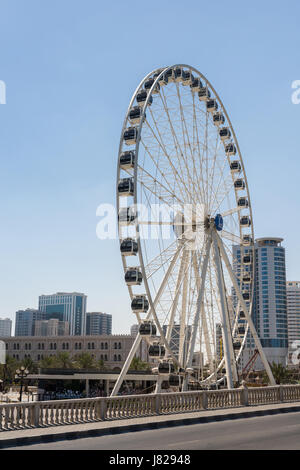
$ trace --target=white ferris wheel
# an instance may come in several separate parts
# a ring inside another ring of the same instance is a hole
[[[184,392],[195,376],[200,384],[225,383],[231,389],[239,383],[239,362],[247,341],[255,344],[271,382],[274,380],[251,318],[254,281],[254,240],[253,219],[248,184],[240,149],[230,120],[222,101],[209,81],[196,68],[186,65],[175,65],[154,70],[142,80],[131,99],[122,129],[119,150],[117,180],[117,202],[120,248],[126,282],[131,300],[131,307],[139,325],[139,332],[111,394],[117,394],[142,339],[147,340],[150,358],[155,361],[157,377],[156,393],[163,378]]]

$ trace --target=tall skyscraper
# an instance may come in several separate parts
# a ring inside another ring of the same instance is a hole
[[[170,346],[171,350],[177,358],[179,356],[180,340],[180,325],[178,324],[173,324],[170,341]],[[188,354],[188,350],[191,336],[192,329],[191,325],[187,325],[185,329],[183,343],[183,357],[186,358]],[[163,332],[165,336],[167,335],[168,325],[163,325]]]
[[[288,329],[288,335],[289,359],[294,350],[298,349],[300,344],[300,281],[287,281],[287,307]],[[298,344],[292,344],[298,341]]]
[[[0,319],[0,337],[9,337],[11,336],[12,326],[12,320],[8,318],[4,318],[6,319]]]
[[[139,331],[139,325],[137,324],[135,324],[131,326],[130,333],[131,336],[137,336],[137,335]]]
[[[286,281],[285,254],[285,249],[281,245],[283,239],[274,237],[258,238],[254,245],[255,255],[255,277],[253,307],[252,317],[263,348],[269,362],[273,362],[286,364],[288,349],[287,306]],[[241,255],[240,246],[235,246],[233,250],[234,256],[237,262],[234,266],[235,270],[239,271],[240,267]],[[246,349],[243,355],[244,366],[251,354],[254,344],[248,340]],[[259,358],[254,365],[256,369],[263,367]]]
[[[99,312],[90,312],[86,314],[86,334],[89,335],[105,335],[103,334],[112,335],[112,315],[110,314]]]
[[[24,310],[20,310],[16,312],[15,331],[15,336],[33,336],[35,328],[35,321],[39,320],[43,320],[44,316],[43,312],[39,310],[33,309],[28,309]]]
[[[39,310],[45,313],[45,319],[57,319],[61,321],[68,321],[70,328],[70,335],[85,335],[86,331],[86,294],[74,292],[72,293],[59,292],[51,295],[41,295],[39,298]]]

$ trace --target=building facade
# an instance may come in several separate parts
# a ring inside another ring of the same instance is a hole
[[[44,314],[40,310],[32,309],[28,309],[24,310],[20,310],[16,312],[15,331],[15,336],[33,336],[35,329],[35,321],[44,319]]]
[[[86,314],[86,335],[112,335],[112,315],[110,314],[99,312],[90,312]]]
[[[84,352],[90,353],[96,361],[102,360],[107,368],[120,370],[127,357],[135,338],[129,335],[79,336],[69,336],[64,336],[44,337],[46,336],[16,337],[7,338],[1,337],[0,339],[6,343],[6,351],[8,355],[20,361],[26,358],[31,358],[35,363],[47,357],[55,356],[61,352],[68,352],[72,359]],[[142,341],[136,355],[143,360],[149,359],[143,355],[145,354],[144,344]]]
[[[11,336],[12,328],[12,320],[8,318],[2,319],[0,317],[0,336],[5,337],[9,337]]]
[[[60,292],[52,295],[43,295],[39,296],[39,310],[43,312],[45,320],[56,319],[60,321],[64,321],[69,323],[69,335],[85,335],[86,331],[86,300],[87,298],[85,294],[76,292],[70,293]]]
[[[286,285],[287,285],[287,307],[288,329],[288,336],[289,358],[289,362],[292,362],[292,357],[293,351],[300,348],[300,281],[288,281]]]

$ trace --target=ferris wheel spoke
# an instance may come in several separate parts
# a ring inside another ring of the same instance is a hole
[[[224,238],[234,243],[235,244],[241,244],[241,240],[240,236],[239,236],[234,233],[229,232],[225,230],[222,230],[222,238]]]
[[[233,208],[226,211],[221,214],[223,218],[236,213],[240,212],[243,208],[244,207],[237,207]]]
[[[201,193],[201,192],[198,180],[196,177],[197,174],[195,166],[194,152],[191,146],[189,132],[188,134],[187,126],[181,98],[179,84],[176,84],[176,88],[179,105],[180,110],[181,122],[181,128],[184,146],[184,149],[189,149],[189,152],[192,159],[193,165],[193,176],[191,175],[189,167],[187,161],[187,156],[182,151],[182,157],[185,163],[188,175],[188,178],[192,185],[191,191],[195,194],[195,187],[197,183],[197,192]],[[196,178],[196,183],[194,182]],[[201,200],[198,202],[202,202]]]
[[[172,121],[170,117],[170,112],[167,103],[166,95],[165,95],[163,90],[162,89],[160,93],[159,93],[161,101],[163,105],[165,111],[168,118],[168,123],[170,127],[171,132],[174,144],[175,151],[178,163],[179,169],[181,174],[184,174],[181,162],[182,164],[181,157],[184,158],[184,152],[181,146],[173,125]],[[185,167],[187,168],[186,162],[184,159]]]
[[[195,96],[193,93],[193,124],[195,131],[196,135],[196,139],[198,151],[198,160],[200,167],[200,174],[198,177],[198,187],[200,182],[200,188],[199,188],[201,196],[201,201],[204,205],[205,204],[205,200],[203,190],[201,183],[201,180],[203,180],[203,163],[201,158],[200,141],[199,133],[198,128],[196,111],[195,100]],[[194,167],[197,167],[196,163]],[[196,170],[196,174],[198,173]]]
[[[210,174],[211,188],[212,190],[212,188],[214,184],[215,173],[215,169],[217,165],[218,146],[219,140],[219,136],[217,135],[215,144],[213,160],[212,168]],[[210,196],[208,203],[208,207],[211,208],[211,200],[213,194],[211,190]]]
[[[155,120],[154,121],[155,127],[159,137],[159,139],[156,134],[152,128],[148,120],[146,118],[145,122],[152,134],[152,135],[156,141],[166,157],[173,172],[173,175],[177,183],[177,187],[178,189],[182,194],[184,200],[186,200],[182,192],[182,186],[186,191],[186,195],[188,192],[188,190],[185,183],[177,169],[176,169],[168,152],[163,143],[161,135]]]
[[[182,207],[183,201],[179,199],[177,195],[173,193],[166,187],[143,168],[138,165],[139,172],[143,175],[138,175],[138,179],[139,183],[143,186],[161,201],[168,205],[168,206],[173,207],[176,200]],[[157,195],[157,187],[161,188],[160,189],[159,195]]]
[[[233,188],[233,184],[232,175],[230,174],[222,181],[223,187],[223,191],[221,192],[215,192],[214,198],[212,202],[211,207],[213,211],[213,213],[217,213],[217,212],[226,198],[229,193]],[[216,202],[217,206],[215,208],[214,205]]]
[[[160,96],[165,110],[168,117],[170,127],[174,142],[175,152],[177,157],[179,169],[180,169],[181,173],[185,175],[190,183],[193,182],[197,174],[196,170],[191,176],[191,171],[189,167],[185,152],[186,146],[184,136],[189,134],[183,132],[183,150],[178,138],[171,120],[166,97],[162,89],[162,93]],[[191,191],[191,185],[188,194],[189,198],[193,197],[193,194],[197,194],[194,190],[194,185],[193,187],[193,191]],[[183,171],[181,163],[184,162],[184,167],[186,170],[186,175]],[[181,112],[181,129],[182,127],[182,120],[184,119],[184,115]],[[201,193],[200,187],[198,187],[198,191]],[[194,158],[192,153],[192,158]]]
[[[138,168],[145,173],[150,177],[157,182],[165,189],[171,194],[181,203],[183,203],[183,199],[179,199],[178,195],[174,193],[175,187],[176,186],[171,187],[170,182],[167,177],[167,171],[163,172],[163,168],[162,164],[152,153],[152,152],[148,146],[147,146],[142,137],[140,141],[143,147],[150,158],[152,162],[155,167],[156,171],[157,174],[153,176],[142,167],[143,166],[138,165]],[[158,173],[161,177],[164,183],[160,182],[157,178],[157,175]]]
[[[225,177],[224,179],[224,173],[226,165],[228,162],[226,157],[223,161],[222,166],[221,166],[219,161],[217,164],[219,171],[219,177],[218,182],[214,187],[212,183],[211,183],[210,187],[212,194],[211,193],[210,207],[209,209],[211,213],[216,213],[216,210],[213,210],[216,200],[219,205],[218,197],[221,186],[222,184],[223,186],[225,181],[226,181],[225,185],[227,182]]]
[[[145,266],[145,270],[147,278],[148,279],[158,271],[165,266],[165,264],[169,262],[172,259],[176,252],[178,248],[177,244],[177,240],[171,244],[171,245],[164,249],[161,253],[151,260]]]

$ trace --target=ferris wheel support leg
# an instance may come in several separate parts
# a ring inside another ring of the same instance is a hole
[[[179,344],[179,363],[183,365],[185,364],[186,358],[186,322],[187,300],[187,295],[188,277],[189,276],[185,275],[183,281],[182,303],[182,307],[180,317],[180,321]],[[184,258],[184,271],[186,271],[186,265],[188,261],[188,255],[190,255],[190,252],[186,250]]]
[[[141,340],[142,339],[140,334],[139,333],[136,337],[131,349],[128,355],[124,364],[121,372],[116,382],[112,391],[111,396],[115,396],[117,395],[125,377],[133,359],[137,351],[140,344]]]
[[[202,321],[204,338],[205,342],[205,346],[208,358],[208,359],[209,364],[211,372],[214,368],[213,357],[209,340],[209,335],[207,321],[205,314],[204,305],[203,299],[200,312]],[[197,284],[197,288],[199,292],[200,290],[200,281],[197,262],[195,255],[193,255],[193,267],[196,280]]]
[[[234,388],[233,379],[233,375],[232,358],[230,352],[230,346],[228,326],[228,310],[226,300],[226,296],[224,288],[224,281],[223,277],[221,261],[218,244],[214,232],[213,231],[214,260],[220,297],[221,314],[222,322],[222,332],[224,347],[224,353],[226,372],[227,384],[227,388],[230,389]]]
[[[238,378],[232,340],[231,326],[230,323],[228,307],[225,288],[224,278],[222,265],[218,243],[216,236],[215,231],[213,231],[214,259],[215,267],[217,276],[219,292],[220,296],[220,306],[222,322],[222,332],[224,347],[225,365],[226,369],[227,385],[228,388],[234,388],[234,383],[238,383]]]
[[[185,264],[186,250],[184,249],[182,257],[176,285],[175,295],[171,313],[170,318],[169,324],[167,328],[166,339],[168,343],[170,343],[172,331],[173,329],[175,316],[178,304],[178,301],[181,290],[182,279],[184,274],[186,274],[184,270],[185,266]]]
[[[160,375],[159,377],[158,375],[156,385],[154,393],[157,394],[161,392],[161,385],[163,381],[163,379]]]
[[[160,332],[162,333],[163,339],[165,339],[157,318],[155,312],[155,308],[160,299],[163,292],[166,284],[177,260],[180,253],[181,249],[178,249],[167,271],[152,305],[145,319],[148,320],[153,316],[155,320]],[[138,348],[142,338],[139,332],[127,357],[121,372],[112,391],[111,396],[116,396],[121,386],[129,368],[133,358]],[[169,346],[164,340],[165,346],[169,348]]]
[[[206,276],[208,264],[211,245],[212,240],[210,234],[207,238],[205,249],[205,255],[202,267],[202,270],[200,278],[199,288],[198,292],[199,292],[197,300],[197,307],[194,318],[193,323],[190,346],[188,353],[187,363],[187,367],[191,367],[192,363],[195,345],[197,332],[199,323],[200,312],[202,308],[202,305],[204,297],[205,286]],[[195,275],[199,275],[196,272]],[[195,258],[195,256],[192,257]]]
[[[150,309],[147,315],[146,320],[150,319],[152,315],[160,334],[161,340],[173,361],[174,361],[174,364],[178,364],[178,361],[171,348],[169,343],[166,338],[156,313],[156,307],[161,297],[168,282],[170,276],[173,270],[175,265],[182,250],[182,247],[179,247],[176,252],[170,264],[161,284],[158,291],[153,303],[151,297],[151,293],[149,289],[147,289],[147,293],[150,303]]]
[[[218,235],[216,235],[217,240],[220,251],[223,259],[227,268],[229,274],[231,278],[232,283],[240,302],[254,340],[264,366],[269,378],[271,385],[277,385],[274,378],[269,364],[266,357],[251,317],[248,311],[246,304],[242,295],[236,279],[235,275],[232,270],[226,251],[224,248],[222,241]]]

